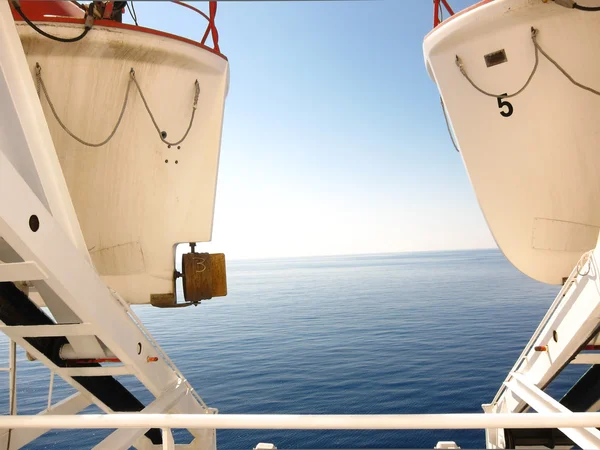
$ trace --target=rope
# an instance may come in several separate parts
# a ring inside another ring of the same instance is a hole
[[[91,147],[100,147],[108,143],[115,134],[121,123],[127,105],[132,78],[129,81],[120,113],[116,123],[108,137],[99,143],[93,143],[85,141],[77,136],[71,131],[68,128],[59,117],[47,92],[45,85],[41,76],[41,66],[36,62],[36,75],[38,96],[40,93],[40,86],[42,90],[50,108],[55,118],[64,131],[77,141],[84,145]]]
[[[186,131],[181,139],[175,142],[170,142],[165,139],[166,133],[163,134],[155,119],[153,115],[142,91],[135,77],[135,72],[131,68],[131,77],[137,88],[139,92],[141,98],[154,126],[157,131],[160,138],[162,142],[169,145],[174,146],[179,144],[185,140],[192,126],[196,112],[200,89],[198,80],[195,81],[195,90],[194,99],[190,121],[188,127]]]
[[[532,27],[531,30],[531,36],[534,44],[535,52],[535,61],[534,66],[530,75],[525,83],[519,90],[512,94],[494,94],[486,91],[482,89],[474,83],[468,75],[459,56],[456,54],[456,64],[459,68],[460,71],[473,87],[481,93],[487,96],[497,98],[509,98],[514,97],[521,93],[528,86],[532,79],[537,69],[539,60],[538,51],[538,47],[536,39],[538,31]]]
[[[571,75],[567,73],[565,69],[563,68],[552,58],[534,41],[537,50],[550,62],[568,79],[571,83],[580,88],[588,91],[596,95],[600,96],[600,91],[594,89],[590,87],[584,85],[580,83],[573,79]]]
[[[456,151],[460,153],[460,151],[456,143],[452,132],[449,123],[444,103],[443,104],[443,100],[440,96],[440,102],[442,109],[445,121],[449,136]]]
[[[195,82],[195,89],[192,113],[189,124],[185,133],[181,139],[173,143],[166,141],[166,134],[161,131],[151,111],[140,86],[137,81],[134,69],[131,67],[129,80],[120,113],[116,122],[112,130],[106,139],[98,143],[94,143],[83,140],[73,133],[63,122],[56,111],[54,105],[49,96],[41,75],[42,69],[38,62],[36,65],[36,89],[39,97],[42,91],[54,116],[61,128],[75,140],[84,145],[91,147],[100,147],[108,143],[114,136],[122,122],[123,117],[128,103],[128,99],[132,82],[136,87],[154,126],[158,132],[160,140],[169,145],[177,145],[183,142],[189,134],[195,117],[200,90],[198,79]]]
[[[514,97],[524,91],[524,90],[530,83],[537,69],[539,61],[539,52],[562,73],[571,83],[580,88],[588,91],[596,95],[600,96],[600,91],[584,85],[578,82],[547,53],[543,50],[537,41],[538,30],[532,27],[531,28],[531,36],[535,51],[535,61],[533,69],[527,80],[521,89],[512,94],[492,94],[482,89],[474,83],[468,75],[459,56],[456,54],[456,63],[460,71],[473,87],[484,95],[497,98],[509,98]]]

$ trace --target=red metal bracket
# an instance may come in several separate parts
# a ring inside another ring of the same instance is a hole
[[[447,0],[434,0],[434,21],[433,26],[434,28],[438,26],[441,22],[442,21],[440,15],[441,8],[440,3],[443,5],[446,10],[450,15],[450,16],[454,15],[454,13],[452,9],[448,3]]]

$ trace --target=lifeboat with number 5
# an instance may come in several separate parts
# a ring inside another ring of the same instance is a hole
[[[515,266],[530,277],[546,283],[560,284],[585,251],[595,248],[600,228],[600,163],[598,118],[600,114],[600,65],[597,60],[597,50],[600,46],[600,11],[600,2],[588,0],[578,4],[570,0],[485,0],[435,25],[434,30],[423,40],[427,69],[440,91],[447,118],[487,222],[500,249]],[[441,1],[436,0],[436,18]]]

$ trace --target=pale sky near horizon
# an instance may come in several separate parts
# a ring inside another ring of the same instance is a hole
[[[229,259],[485,248],[496,247],[479,208],[460,157],[450,143],[439,102],[437,87],[429,78],[423,62],[422,40],[432,27],[432,1],[381,0],[337,2],[219,2],[217,18],[221,49],[230,61],[231,75],[230,89],[226,104],[212,244],[202,244],[197,249],[225,253]],[[202,36],[206,23],[190,11],[171,4],[135,2],[139,24],[196,39]],[[456,11],[475,3],[468,0],[450,0]],[[207,1],[193,4],[207,10]]]

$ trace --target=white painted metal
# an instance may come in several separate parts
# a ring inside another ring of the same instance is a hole
[[[128,429],[120,429],[114,432],[102,441],[101,443],[94,447],[94,450],[117,450],[130,448],[132,444],[151,427],[144,428]],[[168,412],[182,397],[188,393],[187,385],[181,380],[180,380],[149,405],[141,412],[144,414],[151,414]],[[163,442],[164,440],[164,432],[163,434]]]
[[[524,401],[528,403],[532,408],[541,413],[558,413],[573,414],[570,410],[546,394],[529,381],[524,375],[513,372],[511,382],[505,383],[507,387]],[[559,427],[560,430],[582,449],[600,448],[600,432],[595,428],[569,428]]]
[[[54,118],[44,97],[41,101],[83,233],[95,267],[107,283],[131,303],[149,303],[151,294],[173,293],[174,245],[180,242],[197,242],[211,240],[214,203],[224,105],[228,84],[228,62],[220,56],[186,42],[139,31],[97,26],[82,41],[66,45],[42,37],[21,21],[17,26],[32,74],[36,62],[41,65],[43,79],[59,116],[74,133],[87,141],[100,142],[108,135],[119,115],[132,68],[158,123],[167,133],[167,140],[177,141],[186,130],[192,109],[195,79],[200,83],[200,95],[194,123],[185,142],[171,148],[161,141],[135,88],[131,88],[128,105],[119,130],[108,144],[99,148],[86,147],[67,135]],[[58,35],[70,35],[81,25],[53,23],[50,28]]]
[[[600,364],[600,353],[588,353],[584,354],[578,354],[575,358],[574,360],[570,361],[570,364],[582,364],[587,365]]]
[[[2,113],[0,123],[0,142],[4,143],[0,149],[13,164],[19,173],[27,182],[44,207],[48,209],[71,241],[78,248],[85,258],[89,257],[58,158],[41,106],[36,96],[33,81],[30,77],[23,76],[22,67],[28,67],[7,1],[0,1],[0,99],[2,99]],[[7,259],[0,253],[0,259],[6,262],[19,262]]]
[[[9,342],[9,415],[17,415],[17,401],[16,378],[16,345],[15,341],[11,340]]]
[[[122,365],[113,366],[109,364],[108,366],[96,367],[81,367],[59,368],[54,371],[62,377],[69,376],[67,377],[90,376],[111,376],[132,375],[132,370],[128,366]]]
[[[22,177],[13,163],[7,156],[18,142],[14,135],[33,133],[32,129],[12,128],[3,130],[6,139],[0,140],[0,233],[4,249],[9,249],[9,253],[4,252],[2,260],[11,262],[4,254],[16,257],[16,261],[34,261],[47,275],[47,280],[36,284],[37,290],[59,322],[80,323],[69,328],[37,329],[40,334],[49,335],[53,333],[72,334],[69,339],[75,350],[83,354],[103,349],[96,337],[130,367],[132,371],[152,393],[158,396],[172,383],[180,379],[178,372],[174,371],[156,350],[156,344],[149,340],[120,302],[116,300],[86,259],[87,255],[81,254],[64,232],[61,224],[51,215],[32,188]],[[14,340],[37,359],[52,369],[57,370],[52,362],[27,342],[24,337],[36,332],[33,327],[27,329],[15,328]],[[175,407],[178,412],[213,414],[214,410],[208,409],[193,396],[187,396]],[[197,441],[207,448],[215,448],[215,430],[191,430]],[[67,373],[56,371],[69,383],[105,411],[111,412],[107,406],[84,389]],[[0,52],[0,66],[18,74],[20,67],[4,54]],[[28,226],[29,217],[35,213],[40,221],[40,229],[34,233]],[[6,3],[1,1],[0,8],[3,22],[12,22]],[[8,103],[1,103],[3,117],[13,113]],[[147,356],[158,356],[158,361],[148,364]],[[13,25],[1,28],[9,34],[11,30],[16,37]],[[94,330],[85,330],[83,323],[94,324]],[[137,353],[138,343],[142,346],[143,352]],[[19,146],[21,153],[27,158],[27,153]]]
[[[128,315],[120,302],[113,297],[95,271],[82,258],[64,236],[60,228],[56,226],[52,217],[40,206],[39,201],[4,156],[0,152],[0,234],[23,257],[37,261],[48,275],[47,284],[84,323],[94,323],[97,337],[123,362],[154,395],[158,396],[179,378],[176,374],[154,349],[152,344]],[[206,409],[191,396],[187,396],[175,409],[179,412],[209,414],[213,412]],[[40,218],[40,229],[34,233],[26,226],[28,217],[34,210]],[[214,439],[214,433],[207,435],[205,431],[189,430],[199,439]],[[33,355],[48,365],[49,360],[38,352]],[[22,339],[18,342],[31,353],[33,348]],[[157,362],[147,363],[148,356],[159,357]],[[142,352],[137,354],[138,342],[142,347]],[[80,389],[79,385],[71,380],[71,384]],[[12,195],[1,195],[10,191]]]
[[[96,140],[104,134],[101,125],[112,123],[123,89],[117,76],[103,77],[102,73],[120,73],[134,63],[143,88],[145,78],[154,77],[147,92],[150,104],[161,104],[162,93],[151,91],[160,86],[172,87],[169,99],[182,115],[172,114],[165,118],[169,133],[186,122],[185,78],[196,76],[209,91],[208,102],[201,94],[197,135],[192,140],[197,148],[167,149],[156,137],[138,100],[132,98],[128,117],[114,142],[104,149],[79,148],[48,116],[59,155],[99,276],[80,250],[71,228],[80,230],[76,219],[67,213],[49,214],[44,182],[28,164],[29,152],[19,160],[13,147],[32,133],[31,128],[0,128],[6,140],[0,142],[0,233],[3,249],[18,257],[12,262],[33,262],[46,277],[36,288],[62,325],[26,327],[0,327],[8,335],[82,393],[62,409],[71,415],[83,403],[95,402],[107,413],[112,411],[73,380],[74,376],[133,374],[158,398],[140,414],[131,414],[0,417],[0,427],[12,428],[14,435],[25,441],[23,430],[36,429],[28,438],[47,428],[120,428],[99,445],[105,448],[126,448],[131,444],[151,448],[140,436],[149,428],[162,428],[164,439],[162,448],[175,448],[170,428],[190,428],[196,439],[189,447],[215,449],[215,428],[260,429],[486,429],[488,437],[505,428],[577,428],[572,434],[576,441],[600,447],[598,432],[579,428],[600,426],[600,414],[571,413],[549,401],[539,388],[558,372],[596,331],[600,315],[600,280],[596,254],[581,263],[571,276],[515,367],[528,374],[525,381],[513,373],[506,382],[510,389],[502,391],[484,414],[356,416],[217,415],[203,403],[132,311],[127,302],[147,302],[150,293],[172,292],[173,244],[180,241],[202,241],[210,238],[223,104],[227,86],[228,63],[186,43],[124,30],[95,29],[85,49],[79,43],[66,47],[38,39],[27,27],[18,26],[30,63],[40,60],[48,88],[55,100],[74,96],[56,107],[67,123],[85,139]],[[501,239],[503,251],[509,248],[527,273],[543,253],[550,262],[538,269],[544,277],[561,273],[566,260],[593,235],[595,240],[597,230],[568,225],[569,220],[545,216],[535,209],[529,249],[522,249],[522,235],[507,243]],[[61,336],[68,335],[72,345],[65,350],[73,355],[115,355],[125,365],[88,368],[58,368],[24,339],[31,336]],[[450,29],[448,41],[440,38],[429,47],[430,69],[437,78],[437,63],[445,75],[445,58],[456,43],[468,58],[479,51],[478,45],[460,41]],[[524,11],[543,11],[537,1],[497,0],[497,5],[521,5],[510,16],[519,20],[511,26],[516,30],[531,17],[541,24],[552,23],[552,13],[520,17]],[[496,155],[483,152],[481,158],[463,149],[463,156],[475,185],[481,180],[479,163],[495,162]],[[520,203],[514,215],[491,225],[496,237],[504,235],[502,226],[523,226]],[[495,217],[495,197],[485,185],[478,194],[488,220]],[[524,407],[524,400],[546,413],[530,414],[506,414]],[[134,62],[128,61],[126,50],[133,46],[148,50]],[[32,233],[27,224],[31,213],[40,218],[40,230]],[[9,92],[6,75],[0,72],[0,93]],[[8,23],[6,6],[0,3],[0,25]],[[188,195],[175,201],[166,197],[169,190]],[[7,114],[15,112],[14,102],[0,105]],[[557,203],[556,215],[570,211],[570,206]],[[548,345],[548,352],[534,352],[533,345]],[[0,70],[11,59],[0,52]],[[42,155],[55,149],[40,141]],[[191,208],[191,193],[196,209],[182,213],[182,205]],[[454,96],[441,91],[452,100],[450,110],[457,110]],[[177,154],[179,165],[163,163]],[[502,19],[497,34],[507,36]],[[174,223],[162,224],[164,215],[171,216]],[[57,407],[52,407],[50,386],[48,415]],[[469,138],[459,138],[459,145],[470,144]],[[85,76],[93,65],[94,79]],[[504,445],[498,434],[493,445]],[[148,356],[159,357],[157,362],[148,363]],[[184,414],[155,414],[171,410]],[[32,102],[31,84],[25,89]],[[560,183],[573,179],[568,172]],[[124,299],[105,283],[125,294]],[[87,98],[73,94],[86,91]],[[91,64],[74,63],[82,58]],[[201,185],[190,186],[192,178]],[[172,216],[169,210],[186,216]],[[131,196],[115,198],[124,192]],[[73,28],[70,24],[54,28]],[[574,241],[569,236],[585,237]],[[160,48],[161,61],[155,57]],[[544,69],[543,80],[550,76]],[[60,197],[55,203],[65,205]]]
[[[102,349],[104,350],[96,353],[79,354],[81,353],[76,352],[72,345],[68,344],[64,344],[60,349],[59,356],[63,359],[94,359],[111,358],[115,358],[115,355],[107,349]]]
[[[561,284],[583,252],[595,247],[600,227],[600,176],[600,158],[597,151],[600,98],[571,84],[553,65],[541,55],[537,70],[529,86],[518,96],[508,100],[515,109],[511,117],[503,117],[496,98],[485,96],[473,88],[458,69],[454,59],[459,55],[469,76],[483,89],[499,94],[515,92],[523,86],[534,65],[534,48],[531,38],[531,27],[538,29],[538,43],[578,81],[600,90],[600,64],[597,59],[597,50],[600,45],[600,15],[562,7],[553,1],[537,0],[495,0],[456,16],[436,28],[424,39],[424,51],[427,67],[441,94],[468,173],[484,215],[498,245],[511,263],[530,277],[548,283]],[[487,68],[483,55],[504,49],[508,62]]]
[[[47,278],[46,275],[35,262],[31,261],[15,263],[0,263],[0,282],[15,281],[22,281],[43,280]]]
[[[175,445],[173,436],[170,428],[162,428],[163,450],[175,450]]]
[[[600,321],[600,271],[597,260],[600,255],[600,249],[584,255],[571,274],[514,366],[511,372],[526,374],[533,385],[542,388],[566,365],[570,362],[583,346],[597,333]],[[502,387],[496,395],[488,412],[500,412],[504,413],[521,412],[526,408],[526,403],[512,392]],[[534,350],[536,346],[546,346],[548,351],[542,352]],[[509,383],[513,375],[509,374],[505,382]]]
[[[435,449],[460,449],[460,447],[453,441],[440,441],[436,444]]]
[[[367,415],[284,415],[258,414],[250,415],[220,414],[216,415],[198,414],[142,414],[119,413],[117,414],[72,416],[0,416],[0,427],[27,428],[43,427],[64,429],[127,428],[143,428],[234,429],[284,429],[339,430],[389,430],[412,429],[476,429],[500,427],[513,428],[529,428],[600,427],[600,413],[541,413],[519,414],[484,414],[480,413],[446,414]]]
[[[485,428],[485,435],[486,449],[502,449],[506,448],[506,439],[504,431],[504,427],[500,428]],[[506,410],[496,410],[492,404],[483,404],[482,407],[485,413],[506,413]]]
[[[13,337],[12,339],[35,359],[39,361],[51,370],[56,371],[59,369],[55,364],[23,337]],[[92,402],[97,405],[101,410],[107,413],[113,412],[110,408],[84,388],[72,378],[63,372],[61,376],[67,383],[84,395],[91,405]]]
[[[130,318],[131,318],[138,328],[151,343],[155,351],[164,359],[167,364],[180,379],[186,379],[169,357],[162,349],[156,340],[155,340],[139,318],[127,302],[120,297],[118,293],[111,289],[113,295],[121,304]],[[188,382],[188,388],[197,402],[205,409],[209,411],[209,413],[214,414],[218,413],[218,410],[214,408],[209,408],[204,402],[200,396]]]
[[[48,428],[29,428],[25,429],[11,429],[10,448],[8,445],[8,429],[0,434],[0,448],[4,449],[13,450],[23,447],[37,438],[49,430]],[[57,403],[51,407],[41,412],[40,415],[48,415],[52,414],[65,415],[76,414],[92,404],[87,398],[78,392],[71,396]]]
[[[82,323],[78,324],[46,325],[18,326],[0,326],[0,330],[10,337],[33,337],[80,336],[89,336],[95,334],[96,327],[89,323]]]
[[[55,372],[54,370],[50,370],[49,390],[48,394],[47,409],[50,409],[52,405],[52,398],[54,383]]]
[[[87,255],[80,253],[63,230],[62,224],[52,215],[48,213],[46,206],[19,173],[12,161],[6,156],[19,143],[17,133],[33,133],[33,128],[25,129],[13,127],[1,131],[6,133],[0,141],[0,235],[5,248],[22,261],[34,261],[47,274],[47,280],[36,285],[38,291],[58,321],[93,323],[95,329],[87,329],[85,324],[39,328],[14,328],[14,340],[40,361],[61,375],[69,383],[105,411],[111,412],[107,406],[84,389],[67,373],[58,371],[52,362],[27,342],[23,336],[30,336],[36,333],[50,335],[54,333],[71,334],[70,341],[76,351],[83,353],[101,348],[96,336],[127,364],[152,393],[158,396],[171,384],[180,378],[159,355],[158,361],[148,364],[147,356],[156,356],[155,344],[148,340],[120,303],[114,298],[88,262]],[[188,396],[177,405],[176,410],[181,412],[214,414],[213,410],[207,409],[192,396]],[[206,448],[215,448],[214,430],[191,430],[198,442],[202,442]],[[1,30],[16,34],[6,3],[0,1],[0,13],[3,22],[12,23]],[[19,73],[19,66],[0,52],[0,67]],[[40,230],[33,232],[28,225],[29,216],[35,213],[40,220]],[[3,102],[0,107],[6,108],[2,113],[2,117],[11,115],[10,104]],[[142,346],[144,352],[137,353],[138,343]],[[19,146],[20,153],[27,157],[27,152]],[[11,261],[4,256],[2,261]],[[6,79],[3,72],[2,83]]]
[[[261,442],[256,445],[253,450],[277,450],[277,447],[272,443],[265,443]]]
[[[0,118],[0,153],[3,153],[27,184],[39,201],[39,207],[51,213],[56,222],[56,226],[60,227],[82,255],[85,263],[89,263],[90,259],[75,213],[48,128],[33,85],[30,79],[28,67],[7,1],[0,1],[0,73]],[[78,317],[46,285],[43,281],[34,281],[35,287],[44,298],[45,302],[58,322],[67,323],[79,322]],[[0,259],[4,262],[21,262],[28,259],[19,255],[4,239],[0,239]],[[100,345],[93,336],[70,338],[70,343],[82,352],[96,350]]]

